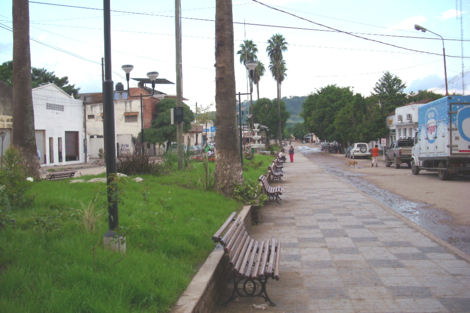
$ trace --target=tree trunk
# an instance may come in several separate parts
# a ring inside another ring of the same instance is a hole
[[[256,84],[257,88],[257,100],[259,100],[259,82]]]
[[[215,187],[216,191],[227,196],[231,196],[234,189],[234,183],[239,184],[243,184],[243,175],[240,157],[239,143],[239,136],[237,131],[236,98],[234,67],[234,50],[233,27],[232,4],[232,0],[216,0],[216,117],[217,141],[217,150],[215,172]]]
[[[28,174],[34,177],[39,177],[37,151],[35,136],[34,117],[34,111],[32,99],[31,65],[30,54],[29,29],[29,4],[28,0],[13,0],[13,37],[14,41],[13,62],[13,130],[12,143],[22,154],[26,161]]]
[[[280,106],[281,96],[280,89],[281,85],[278,81],[277,85],[277,89],[278,107],[278,119],[279,117],[278,126],[278,137],[279,143],[282,143],[282,138],[281,121]]]

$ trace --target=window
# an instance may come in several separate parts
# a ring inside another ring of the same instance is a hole
[[[49,110],[64,111],[64,105],[53,104],[51,103],[46,103],[46,109]]]
[[[406,117],[407,121],[412,121],[412,115],[411,114],[407,114]]]
[[[124,115],[125,119],[125,123],[137,123],[138,121],[138,112],[125,112]]]
[[[398,115],[397,118],[398,121],[402,122],[403,120],[403,116],[402,115]]]
[[[94,119],[95,117],[95,115],[88,115],[87,118],[90,119]]]
[[[137,115],[132,115],[134,116],[125,116],[125,123],[136,123],[138,122]]]

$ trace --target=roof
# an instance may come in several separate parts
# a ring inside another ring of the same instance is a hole
[[[155,82],[155,84],[174,84],[173,82],[166,80],[168,79],[161,78],[157,78]],[[141,82],[145,84],[150,84],[151,82],[152,81],[148,78],[132,78],[133,80]]]
[[[55,89],[67,97],[72,99],[76,99],[73,96],[68,94],[63,90],[59,87],[53,83],[49,83],[32,89],[32,91],[34,91],[42,89],[51,89],[51,88]]]

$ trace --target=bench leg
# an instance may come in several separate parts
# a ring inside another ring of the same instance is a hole
[[[266,290],[266,286],[268,278],[252,279],[248,278],[241,278],[237,277],[235,273],[233,273],[233,290],[230,298],[223,302],[222,305],[225,306],[231,301],[233,301],[237,296],[242,297],[261,297],[272,306],[277,306],[269,297]],[[239,287],[239,284],[243,281],[241,290]],[[251,281],[251,286],[248,285]],[[256,290],[261,287],[259,291]],[[256,283],[259,282],[259,284]]]

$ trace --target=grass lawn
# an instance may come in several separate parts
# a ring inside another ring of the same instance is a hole
[[[30,208],[14,211],[10,214],[16,221],[16,228],[7,227],[0,230],[0,312],[168,312],[214,247],[211,236],[221,225],[231,212],[240,210],[243,204],[224,197],[213,191],[204,191],[197,183],[199,176],[197,168],[203,164],[196,163],[191,171],[172,171],[171,175],[150,176],[140,175],[145,180],[139,183],[132,181],[119,185],[123,202],[119,206],[119,223],[126,235],[127,251],[125,255],[110,252],[102,248],[103,236],[107,229],[106,200],[104,183],[80,183],[70,184],[69,180],[53,181],[43,181],[34,185],[31,192],[36,193],[36,199]],[[244,178],[256,181],[272,160],[271,156],[256,155],[253,162],[245,160]],[[79,216],[83,206],[87,207],[98,191],[94,212],[101,214],[93,230],[85,230]]]

